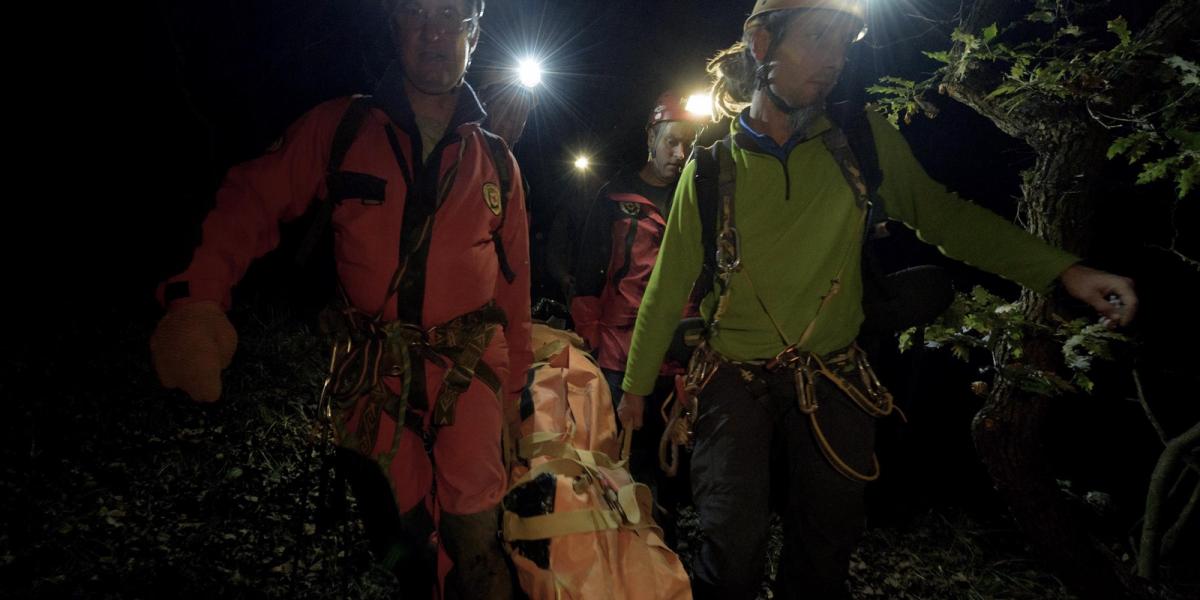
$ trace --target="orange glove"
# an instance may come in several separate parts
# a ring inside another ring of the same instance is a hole
[[[211,403],[219,399],[221,392],[221,371],[230,364],[237,345],[237,333],[218,304],[214,302],[202,301],[180,305],[171,309],[159,322],[150,340],[153,364],[163,386],[169,389],[180,388],[196,401]]]

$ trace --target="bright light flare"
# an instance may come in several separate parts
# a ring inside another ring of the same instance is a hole
[[[542,80],[542,70],[540,62],[532,58],[526,58],[519,61],[517,69],[518,77],[521,84],[528,88],[533,88],[539,85]]]
[[[580,171],[585,171],[589,169],[590,165],[590,159],[585,156],[580,156],[575,159],[574,164],[575,168]]]
[[[695,115],[703,117],[709,120],[712,120],[712,102],[711,95],[707,93],[696,93],[688,97],[685,106],[686,111]]]

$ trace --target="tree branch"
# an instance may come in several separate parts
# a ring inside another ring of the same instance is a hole
[[[1134,382],[1139,402],[1149,422],[1156,432],[1164,446],[1168,443],[1168,438],[1164,429],[1157,419],[1150,407],[1146,399],[1138,372],[1135,368],[1132,372]]]
[[[1200,421],[1185,432],[1168,442],[1154,469],[1151,479],[1146,501],[1145,518],[1141,537],[1137,568],[1138,575],[1149,580],[1156,580],[1161,546],[1161,519],[1168,477],[1174,473],[1183,454],[1200,443]]]
[[[1166,556],[1172,553],[1181,534],[1189,524],[1192,518],[1196,513],[1197,506],[1200,505],[1200,481],[1198,481],[1189,500],[1181,512],[1175,523],[1167,532],[1163,537],[1161,545],[1161,551],[1162,555]]]
[[[1021,7],[1021,3],[1008,0],[980,0],[974,3],[962,24],[963,28],[968,31],[978,31],[992,24],[1011,21],[1016,10]],[[956,53],[962,50],[959,44],[953,48]]]
[[[1157,52],[1171,52],[1180,47],[1195,47],[1194,39],[1200,29],[1200,13],[1194,0],[1169,0],[1159,8],[1151,19],[1134,37],[1134,44],[1149,43]],[[1155,80],[1158,73],[1159,59],[1154,56],[1146,59],[1115,66],[1101,77],[1109,83],[1108,89],[1112,91],[1114,104],[1119,108],[1126,108],[1141,101],[1145,96],[1145,90],[1154,88],[1158,85]]]
[[[1028,143],[1036,149],[1044,143],[1060,139],[1063,131],[1087,126],[1092,120],[1087,117],[1087,105],[1074,106],[1059,99],[1027,97],[1016,108],[1006,109],[1002,106],[1003,97],[991,98],[987,96],[1006,78],[1006,71],[984,61],[970,61],[960,76],[946,76],[942,89],[954,99],[970,107],[993,122],[1005,133]],[[1188,43],[1188,38],[1200,30],[1200,13],[1193,0],[1168,0],[1135,36],[1137,43],[1149,43],[1162,52]],[[1158,72],[1153,66],[1142,61],[1115,67],[1101,78],[1108,81],[1115,107],[1127,107],[1139,101]],[[961,26],[965,31],[976,32],[993,23],[1010,22],[1019,4],[1003,0],[983,0],[975,4]],[[964,45],[960,41],[951,48],[952,65],[963,60]]]
[[[1168,0],[1158,10],[1148,24],[1135,36],[1138,41],[1149,41],[1162,48],[1174,48],[1180,46],[1189,46],[1195,42],[1188,42],[1195,39],[1197,35],[1197,29],[1200,25],[1200,12],[1197,8],[1195,0]]]

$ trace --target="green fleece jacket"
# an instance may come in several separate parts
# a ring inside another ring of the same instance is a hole
[[[732,277],[728,307],[709,343],[718,353],[735,360],[771,359],[786,347],[772,320],[776,322],[790,343],[796,343],[815,316],[816,325],[802,349],[823,354],[845,347],[856,338],[862,321],[861,232],[863,216],[837,163],[821,139],[832,123],[821,117],[787,154],[787,163],[765,151],[734,121],[733,159],[736,165],[735,222],[741,238],[742,266]],[[1079,258],[1050,246],[988,210],[961,199],[927,176],[900,133],[872,110],[868,114],[884,179],[879,191],[888,217],[902,222],[947,255],[1041,292],[1047,291],[1057,276]],[[695,161],[685,166],[674,198],[658,259],[639,309],[622,388],[643,396],[651,391],[686,300],[702,266],[701,227],[694,179]],[[823,297],[840,272],[841,289],[816,316]],[[715,292],[702,301],[701,314],[710,322],[717,303]]]

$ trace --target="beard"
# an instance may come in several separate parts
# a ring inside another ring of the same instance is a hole
[[[820,113],[821,109],[819,105],[811,105],[802,107],[788,115],[787,121],[789,130],[791,134],[802,133],[808,129],[808,128]]]

